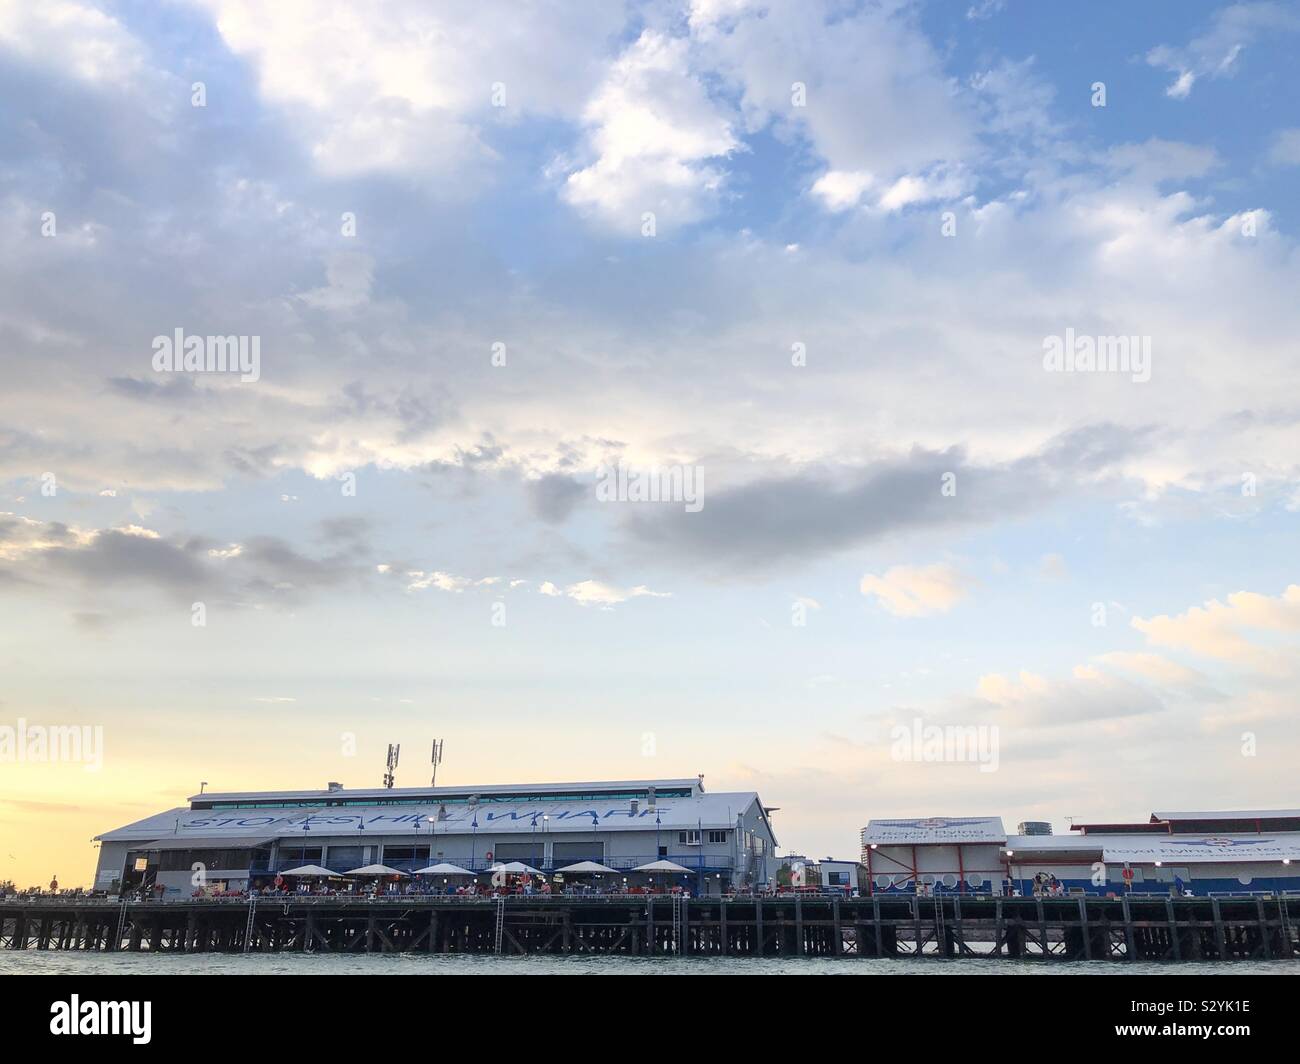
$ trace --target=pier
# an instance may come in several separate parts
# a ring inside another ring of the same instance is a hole
[[[1180,898],[1152,896],[1034,898],[938,896],[788,896],[689,898],[678,895],[447,897],[434,895],[369,898],[297,896],[164,901],[47,897],[12,899],[0,903],[0,948],[68,951],[405,953],[526,955],[535,954],[596,954],[642,956],[701,956],[994,959],[1051,962],[1087,960],[1177,962],[1293,959],[1300,956],[1300,896]]]

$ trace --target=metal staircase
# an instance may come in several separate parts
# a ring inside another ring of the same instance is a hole
[[[255,927],[255,915],[257,903],[257,898],[254,896],[249,899],[248,915],[246,923],[243,947],[243,952],[250,952],[252,938]]]
[[[123,898],[119,911],[119,916],[117,924],[116,935],[113,945],[113,949],[117,950],[121,948],[122,938],[126,924],[128,904],[127,900]]]
[[[505,913],[506,899],[500,896],[497,900],[495,931],[495,953],[499,955],[503,949],[503,937],[505,918]]]
[[[683,954],[684,922],[683,917],[684,913],[685,897],[679,893],[673,893],[671,897],[672,905],[672,922],[673,952],[679,956]]]

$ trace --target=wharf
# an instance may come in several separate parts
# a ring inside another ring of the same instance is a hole
[[[1145,896],[1037,898],[870,896],[740,896],[720,898],[622,895],[566,896],[344,898],[337,896],[298,896],[168,901],[44,897],[0,901],[0,948],[79,951],[253,952],[398,952],[504,954],[596,954],[713,956],[931,957],[1047,961],[1200,961],[1291,959],[1300,956],[1300,896],[1182,898]]]

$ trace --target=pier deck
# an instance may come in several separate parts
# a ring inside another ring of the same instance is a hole
[[[590,897],[451,898],[427,895],[377,899],[303,896],[207,900],[122,902],[104,899],[32,898],[0,902],[0,948],[97,951],[239,952],[266,951],[474,953],[512,955],[593,953],[635,955],[1001,958],[1018,960],[1193,961],[1300,958],[1300,896],[1208,898],[1100,897],[1031,898],[799,897],[686,898],[617,895]]]

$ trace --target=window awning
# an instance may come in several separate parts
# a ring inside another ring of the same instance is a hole
[[[127,848],[135,850],[158,851],[191,850],[220,850],[254,848],[268,845],[275,840],[278,836],[210,837],[196,837],[174,836],[138,844],[132,844]]]

